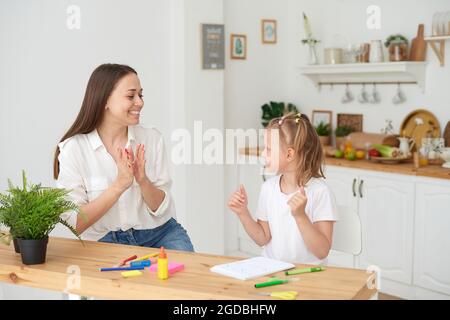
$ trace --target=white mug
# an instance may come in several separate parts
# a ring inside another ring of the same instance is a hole
[[[372,40],[370,45],[370,49],[369,60],[371,63],[375,63],[384,62],[383,47],[381,40]]]

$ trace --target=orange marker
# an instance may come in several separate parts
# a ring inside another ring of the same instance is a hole
[[[168,279],[169,278],[168,261],[166,253],[164,249],[164,247],[161,247],[159,255],[157,262],[157,275],[159,279],[164,280]]]

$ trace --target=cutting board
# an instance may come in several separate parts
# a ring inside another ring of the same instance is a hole
[[[419,109],[412,112],[406,116],[402,123],[400,127],[400,135],[414,138],[415,142],[415,147],[417,150],[420,149],[422,142],[422,138],[426,138],[428,135],[433,138],[440,138],[440,125],[438,119],[430,112],[424,109]],[[420,120],[418,125],[417,119]]]
[[[450,147],[450,121],[449,121],[446,126],[445,129],[443,136],[445,141],[445,145],[446,147]]]
[[[426,51],[427,45],[424,38],[424,24],[419,24],[418,29],[417,35],[412,41],[409,60],[412,61],[425,61],[426,57]]]
[[[379,134],[375,133],[357,132],[353,132],[347,137],[352,143],[352,148],[358,149],[365,150],[366,143],[375,144],[381,144],[388,145],[394,147],[399,147],[399,142],[396,135]]]

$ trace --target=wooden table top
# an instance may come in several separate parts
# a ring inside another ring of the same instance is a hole
[[[425,177],[437,178],[450,180],[450,169],[443,168],[441,165],[428,165],[423,167],[415,168],[412,162],[393,164],[387,164],[379,163],[367,160],[359,160],[351,161],[344,159],[340,159],[329,157],[325,157],[325,165],[330,165],[343,167],[357,169],[379,171],[397,174],[402,174]],[[244,148],[240,149],[240,155],[256,156],[260,156],[261,149],[255,148]]]
[[[275,299],[269,297],[257,296],[253,293],[294,290],[299,292],[298,299],[369,299],[376,293],[376,289],[369,289],[367,284],[373,275],[361,270],[327,267],[325,271],[292,276],[289,278],[299,278],[299,281],[267,288],[255,289],[254,283],[267,281],[269,276],[246,281],[237,280],[213,273],[209,270],[212,266],[242,259],[230,257],[167,250],[169,261],[185,264],[185,269],[173,275],[167,280],[159,280],[155,273],[145,270],[143,275],[139,277],[123,279],[119,272],[100,272],[99,267],[110,267],[135,254],[141,256],[152,253],[158,253],[158,249],[85,241],[85,247],[77,240],[61,238],[50,238],[47,253],[46,264],[27,266],[22,264],[20,254],[15,254],[13,246],[0,245],[0,281],[15,284],[93,297],[109,299],[215,299],[225,300],[234,299]],[[73,273],[78,267],[80,271],[80,287],[67,290],[67,283],[78,283]],[[285,279],[284,272],[273,274]],[[296,267],[307,267],[305,264]]]

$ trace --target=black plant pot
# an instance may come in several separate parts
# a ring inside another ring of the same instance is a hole
[[[20,253],[20,247],[18,239],[14,238],[13,240],[14,248],[16,253]]]
[[[34,240],[18,239],[21,253],[22,260],[23,264],[30,265],[41,264],[45,263],[48,240],[48,236],[46,238],[38,240]]]

